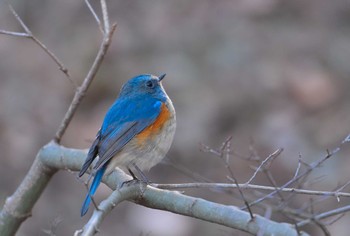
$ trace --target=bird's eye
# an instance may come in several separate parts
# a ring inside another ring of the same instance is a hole
[[[155,85],[154,81],[150,80],[146,82],[146,87],[150,88],[154,88],[155,86]]]

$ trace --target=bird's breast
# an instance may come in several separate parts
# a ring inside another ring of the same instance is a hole
[[[158,136],[168,122],[171,116],[171,114],[165,103],[162,103],[160,113],[154,122],[135,137],[137,141],[140,146],[147,144],[148,141],[150,141]]]

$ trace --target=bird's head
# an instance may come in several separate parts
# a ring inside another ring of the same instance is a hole
[[[132,98],[133,97],[137,97],[150,96],[164,102],[167,98],[167,96],[162,86],[161,82],[164,78],[166,74],[164,74],[158,77],[153,75],[148,74],[144,74],[135,77],[126,82],[122,87],[120,94],[120,97],[128,97]]]

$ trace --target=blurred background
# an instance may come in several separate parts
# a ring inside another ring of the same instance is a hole
[[[63,139],[64,146],[87,149],[100,126],[105,113],[116,97],[122,84],[129,78],[142,73],[168,74],[163,83],[177,110],[177,131],[174,142],[165,162],[155,167],[147,175],[155,183],[179,183],[196,181],[177,169],[183,167],[214,182],[228,182],[224,165],[218,158],[200,151],[200,142],[217,149],[228,136],[233,135],[231,165],[239,182],[245,183],[252,174],[251,163],[243,159],[250,156],[252,146],[262,159],[278,148],[284,148],[283,152],[272,165],[271,171],[280,186],[293,177],[300,154],[305,162],[312,162],[325,156],[326,150],[337,147],[350,131],[350,3],[346,0],[289,0],[177,1],[136,1],[108,1],[110,20],[119,24],[106,58]],[[27,172],[39,149],[52,139],[72,99],[74,88],[52,60],[35,44],[29,39],[0,35],[0,146],[1,154],[0,177],[0,204],[13,193]],[[28,1],[10,1],[29,28],[68,68],[73,79],[80,83],[87,73],[97,52],[101,39],[101,34],[95,21],[83,1],[32,0]],[[129,203],[122,203],[110,214],[101,226],[101,235],[165,235],[169,236],[214,235],[247,235],[232,229],[169,213],[150,209]],[[62,171],[56,174],[33,210],[33,215],[20,228],[18,235],[46,235],[43,230],[50,228],[57,219],[61,219],[56,231],[56,235],[71,235],[88,221],[88,217],[80,218],[80,207],[87,191],[74,174]],[[342,150],[312,174],[307,188],[331,191],[350,180],[350,147],[344,146]],[[221,203],[242,206],[243,202],[236,196],[206,189],[193,189],[184,193]],[[20,26],[4,2],[0,0],[0,29],[21,32]],[[350,217],[349,213],[328,227],[332,235],[348,235]],[[315,212],[330,210],[350,203],[349,199],[341,198],[339,203],[333,198],[315,205]],[[290,205],[298,209],[312,197],[296,195]],[[101,185],[96,198],[100,201],[112,191]],[[302,229],[315,236],[322,231],[311,225]],[[253,184],[268,184],[265,177],[259,173]],[[286,218],[273,213],[272,220],[292,222]],[[91,1],[96,10],[100,14],[99,1]],[[259,214],[265,213],[259,209],[252,209]]]

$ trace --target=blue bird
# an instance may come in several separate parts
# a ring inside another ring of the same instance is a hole
[[[87,213],[92,197],[95,193],[102,179],[103,175],[108,175],[117,167],[126,168],[135,177],[131,170],[133,168],[140,172],[146,170],[147,171],[162,160],[170,148],[174,136],[176,125],[175,110],[161,83],[165,75],[157,76],[145,74],[134,77],[122,86],[119,96],[106,114],[102,125],[96,136],[90,148],[86,159],[79,174],[79,178],[84,174],[97,156],[99,157],[93,168],[95,172],[94,178],[81,209],[81,217]]]

